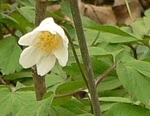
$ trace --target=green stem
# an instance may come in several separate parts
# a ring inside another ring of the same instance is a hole
[[[69,42],[71,46],[75,59],[79,69],[85,82],[87,83],[87,80],[81,65],[79,60],[75,49],[71,38],[67,30],[64,28],[65,33],[67,36],[69,40]]]
[[[36,66],[35,65],[32,69],[33,75],[33,79],[36,95],[36,97],[37,101],[42,100],[43,95],[46,93],[46,89],[45,76],[41,76],[37,74]],[[35,21],[35,27],[37,27],[40,23],[46,16],[46,12],[47,0],[36,0],[36,7],[35,5],[36,9],[35,14],[36,14]]]
[[[78,6],[78,4],[77,0],[68,0],[69,4],[70,4],[71,10],[73,17],[74,22],[77,34],[79,42],[79,44],[82,56],[84,66],[86,75],[87,83],[86,83],[90,94],[91,100],[92,109],[95,116],[101,116],[102,114],[100,108],[100,104],[99,102],[97,93],[96,88],[94,77],[93,71],[89,55],[86,42],[85,36],[83,30],[80,14]]]
[[[96,37],[91,45],[92,46],[94,46],[100,34],[100,31],[99,31]]]

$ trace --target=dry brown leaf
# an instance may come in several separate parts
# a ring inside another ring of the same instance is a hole
[[[96,22],[100,24],[106,24],[111,23],[116,24],[116,18],[112,9],[111,6],[99,6],[89,5],[85,4],[84,15],[88,17]]]
[[[55,5],[47,6],[47,9],[46,10],[50,12],[53,12],[59,10],[61,8],[60,4],[53,4]]]
[[[128,25],[130,24],[135,20],[140,17],[141,17],[141,14],[142,10],[143,10],[141,5],[140,4],[137,0],[127,0],[129,1],[128,3],[131,11],[132,17],[133,18],[132,20],[127,9],[127,7],[124,0],[116,0],[114,4],[113,10],[115,14],[117,21],[118,24],[124,24]]]
[[[128,0],[131,11],[133,17],[133,21],[129,15],[126,5],[124,0],[115,0],[114,6],[97,6],[89,4],[85,4],[79,0],[79,7],[80,11],[83,15],[88,17],[96,22],[100,24],[124,24],[128,25],[130,24],[136,19],[140,17],[141,17],[142,7],[138,1],[139,0]],[[47,11],[53,12],[61,8],[62,7],[58,4],[56,5],[48,6],[47,9]],[[68,19],[68,17],[63,14],[62,15],[67,21]],[[70,22],[70,19],[69,20]]]

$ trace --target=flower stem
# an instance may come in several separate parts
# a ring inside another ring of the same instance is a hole
[[[75,59],[79,69],[85,82],[87,83],[87,80],[81,65],[76,52],[75,48],[73,44],[72,39],[69,34],[67,30],[64,28],[65,33],[67,36],[69,40],[69,42],[71,46]]]
[[[45,80],[45,76],[41,76],[37,74],[36,66],[35,65],[32,69],[33,75],[33,79],[36,95],[36,97],[37,101],[42,100],[43,95],[46,93],[46,87]],[[46,13],[47,0],[36,0],[36,7],[35,5],[36,9],[35,14],[36,14],[35,19],[35,26],[36,28],[45,17]]]
[[[79,44],[82,56],[84,66],[87,80],[87,83],[86,83],[89,90],[89,91],[91,98],[91,103],[93,112],[95,116],[101,116],[102,114],[100,108],[100,104],[99,102],[97,93],[96,88],[94,77],[93,71],[89,55],[86,42],[85,36],[83,30],[80,14],[78,6],[78,4],[77,0],[68,0],[69,4],[70,4],[71,10],[72,13],[75,26],[77,35],[78,36]]]

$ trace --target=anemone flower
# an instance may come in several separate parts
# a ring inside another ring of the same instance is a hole
[[[68,60],[68,39],[64,32],[64,30],[58,25],[54,22],[53,18],[49,17],[51,18],[47,18],[42,21],[41,24],[32,31],[26,34],[19,39],[18,43],[23,46],[27,46],[22,52],[20,56],[19,62],[22,66],[24,68],[29,68],[35,65],[36,65],[38,75],[42,76],[46,74],[54,67],[57,58],[59,64],[62,66],[65,66]]]

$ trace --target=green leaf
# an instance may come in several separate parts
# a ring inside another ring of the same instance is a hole
[[[13,11],[15,12],[11,13],[11,17],[15,19],[15,20],[19,22],[20,29],[18,30],[25,34],[26,33],[31,30],[27,30],[27,28],[33,28],[34,27],[33,23],[31,23],[27,20],[26,19],[26,18],[17,11]]]
[[[20,29],[20,26],[18,21],[8,15],[0,13],[0,23],[3,23],[7,25],[11,26],[15,28]]]
[[[28,77],[32,77],[31,71],[29,70],[21,70],[21,71],[10,74],[6,75],[5,74],[3,78],[6,80],[10,80],[10,81],[14,80]]]
[[[150,19],[148,17],[144,17],[144,18],[136,20],[135,22],[131,24],[133,32],[134,33],[137,35],[141,36],[142,37],[145,35],[150,35],[149,30],[150,32],[149,28],[148,23],[146,23],[150,21],[146,21]]]
[[[0,93],[0,116],[5,116],[11,113],[16,116],[15,114],[23,107],[30,103],[31,101],[35,101],[35,95],[34,97],[35,93],[32,91],[21,91],[13,92],[10,87],[9,89],[8,87],[6,88],[1,88],[0,91],[1,95]]]
[[[65,114],[65,116],[76,116],[76,114],[75,113],[68,110],[60,106],[53,106],[51,109],[51,115],[54,116],[61,116]]]
[[[137,60],[134,60],[127,62],[125,65],[130,67],[136,70],[143,75],[148,76],[146,77],[150,77],[150,62],[141,61]]]
[[[88,50],[89,50],[89,54],[92,55],[98,55],[102,56],[109,55],[109,53],[105,50],[103,48],[97,47],[89,47]]]
[[[34,7],[24,6],[26,7],[22,7],[18,9],[19,12],[28,22],[33,23],[35,22],[35,8]]]
[[[99,35],[98,41],[101,42],[115,43],[124,43],[135,42],[141,40],[143,40],[135,37],[130,36],[126,36],[118,35],[113,33],[107,32],[101,32],[100,37]]]
[[[115,103],[111,102],[107,102],[102,104],[101,105],[101,112],[105,112],[109,110]]]
[[[119,97],[101,97],[100,96],[99,101],[103,102],[101,101],[106,102],[113,102],[126,103],[132,103],[132,102],[129,98]]]
[[[137,56],[138,60],[142,60],[149,57],[150,55],[149,47],[148,47],[145,45],[138,45],[137,50],[136,48],[137,54]],[[149,44],[149,38],[147,43]],[[144,40],[145,40],[145,39],[144,38]]]
[[[135,35],[128,33],[127,33],[123,31],[117,27],[113,26],[101,26],[96,23],[88,18],[86,17],[82,17],[82,20],[84,28],[86,28],[96,30],[103,32],[107,32],[108,33],[122,36],[127,37],[128,37],[138,40],[142,40],[142,38],[138,37]]]
[[[64,14],[71,18],[72,18],[72,15],[69,3],[67,1],[63,1],[62,3],[61,1],[61,9]]]
[[[109,61],[105,58],[103,61],[102,58],[98,58],[94,57],[92,58],[91,59],[92,63],[93,71],[96,77],[100,75],[102,73],[108,68],[109,68],[110,62],[107,62]]]
[[[77,116],[94,116],[94,115],[89,113],[86,113],[82,114]]]
[[[97,91],[106,91],[114,89],[120,87],[121,85],[120,81],[116,78],[113,78],[115,79],[104,81],[103,81],[99,84],[97,89],[99,90]],[[107,78],[109,78],[108,76]],[[107,86],[106,87],[106,85],[107,85]]]
[[[84,31],[86,39],[87,45],[90,46],[96,45],[98,41],[97,41],[99,37],[100,33],[99,31],[86,28],[85,27]]]
[[[53,99],[54,97],[54,96],[52,93],[51,96],[49,98],[39,101],[34,101],[36,102],[29,101],[32,102],[26,105],[26,106],[21,108],[17,114],[14,116],[47,116],[48,115],[50,111],[50,107]]]
[[[62,94],[72,92],[84,87],[86,87],[84,81],[82,80],[76,80],[78,81],[73,81],[64,83],[59,86],[58,87],[56,91],[56,94]]]
[[[73,98],[71,99],[64,104],[62,106],[66,109],[72,112],[76,113],[76,115],[79,114],[85,113],[84,108],[85,107],[83,103],[75,98]]]
[[[11,5],[9,4],[1,4],[1,6],[0,10],[4,10],[9,9],[10,10]]]
[[[82,77],[82,76],[77,64],[75,63],[71,63],[71,65],[69,66],[64,67],[63,69],[67,74],[71,76],[72,79],[73,77],[73,80],[81,79]]]
[[[144,14],[147,16],[150,16],[150,10],[146,10]]]
[[[16,0],[17,3],[24,6],[35,6],[35,1],[33,0],[25,0],[27,1],[21,0]]]
[[[130,104],[120,103],[116,103],[118,104],[113,105],[109,111],[105,113],[104,112],[104,116],[150,116],[150,111],[148,109],[142,108],[142,107]]]
[[[129,65],[127,61],[127,64],[120,61],[117,65],[117,73],[120,80],[126,90],[128,90],[132,97],[136,98],[143,103],[148,105],[149,104],[150,94],[149,89],[150,91],[150,80],[145,77],[144,76],[144,75],[140,73],[134,68],[130,66]]]
[[[19,57],[21,52],[21,48],[18,45],[16,39],[12,36],[9,37],[4,39],[3,38],[0,42],[0,67],[1,71],[3,74],[7,74],[14,73],[16,71],[18,71],[22,69],[22,68],[19,63]]]
[[[65,23],[64,21],[61,25],[65,27],[66,28],[68,32],[71,37],[71,38],[75,38],[76,32],[75,33],[75,28],[73,26],[70,22],[65,21]]]
[[[58,75],[57,75],[53,73],[46,75],[46,79],[45,77],[46,81],[46,86],[50,88],[53,87],[53,86],[61,83],[64,82],[64,79]]]

